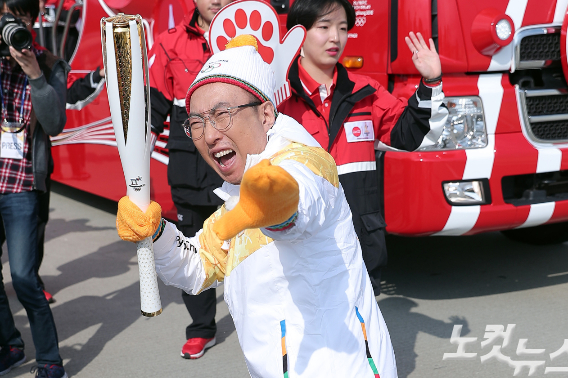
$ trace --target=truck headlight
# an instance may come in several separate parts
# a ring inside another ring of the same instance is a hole
[[[481,98],[472,96],[473,97],[447,97],[444,101],[449,111],[449,114],[441,135],[436,144],[420,148],[419,151],[445,150],[460,149],[482,148],[487,146],[487,135]]]
[[[463,181],[449,182],[443,182],[443,190],[447,201],[452,205],[476,205],[487,204],[491,202],[490,198],[489,183],[487,179],[482,180]]]

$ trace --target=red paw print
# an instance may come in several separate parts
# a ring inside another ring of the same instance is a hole
[[[267,2],[260,0],[237,0],[224,7],[215,17],[212,21],[209,32],[209,41],[213,54],[225,50],[225,46],[229,40],[239,35],[247,34],[256,37],[259,52],[264,61],[270,65],[274,73],[275,86],[274,91],[274,101],[277,106],[292,95],[287,77],[288,70],[295,57],[299,54],[300,49],[305,37],[305,29],[301,26],[297,25],[288,31],[285,36],[281,37],[278,25],[278,16],[274,9]]]
[[[266,45],[274,37],[274,25],[270,20],[263,22],[261,14],[258,10],[253,10],[248,16],[244,9],[236,9],[234,16],[234,21],[228,18],[223,21],[223,31],[229,38],[233,38],[238,35],[245,34],[250,34],[256,38],[258,46],[258,51],[266,63],[271,64],[274,59],[274,49]],[[224,50],[229,40],[224,36],[218,36],[216,41],[217,46],[220,51]]]

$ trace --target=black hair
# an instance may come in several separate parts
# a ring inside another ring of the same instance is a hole
[[[24,15],[29,14],[34,24],[39,14],[39,0],[0,0],[0,3],[3,8],[4,4],[5,4],[11,13],[17,13],[20,15]]]
[[[286,25],[288,30],[289,30],[296,25],[302,25],[307,30],[311,29],[315,22],[320,18],[334,11],[339,6],[344,8],[347,18],[347,27],[349,31],[354,27],[355,21],[355,11],[351,3],[347,0],[295,0],[291,7],[287,17],[287,21]]]

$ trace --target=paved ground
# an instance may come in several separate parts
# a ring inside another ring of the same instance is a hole
[[[395,349],[400,377],[513,377],[516,361],[531,361],[535,366],[533,377],[568,376],[568,350],[552,360],[550,354],[560,349],[568,335],[568,244],[546,247],[532,247],[510,241],[495,233],[473,237],[449,238],[390,239],[389,269],[384,273],[383,292],[377,299],[389,327]],[[59,333],[61,351],[68,374],[74,377],[248,377],[247,372],[228,310],[222,299],[222,287],[218,289],[218,344],[198,360],[188,361],[178,356],[184,340],[184,328],[190,321],[177,289],[161,286],[163,314],[148,320],[140,315],[136,259],[133,245],[119,240],[114,227],[116,203],[84,194],[63,186],[55,185],[47,231],[46,256],[40,274],[57,301],[52,306]],[[2,260],[7,290],[18,327],[27,343],[26,352],[30,361],[5,377],[27,377],[33,363],[34,350],[25,312],[17,300],[9,279],[9,268],[4,255]],[[508,345],[501,350],[504,357],[482,358],[503,342],[502,337],[481,346],[487,325],[515,324]],[[453,326],[462,325],[461,337],[478,338],[465,345],[465,352],[475,354],[472,358],[443,360],[444,353],[456,353],[459,345],[450,343]],[[516,351],[522,339],[526,339],[526,349],[542,349],[533,355]],[[547,367],[566,367],[566,373],[544,374]],[[529,367],[519,367],[518,376],[529,376]]]

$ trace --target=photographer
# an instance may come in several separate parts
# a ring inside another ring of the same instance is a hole
[[[34,269],[37,257],[38,196],[45,191],[50,157],[50,147],[49,136],[57,135],[63,130],[66,120],[65,111],[68,64],[44,50],[40,50],[31,43],[31,28],[39,13],[39,0],[0,0],[2,18],[0,22],[2,41],[0,48],[0,96],[2,106],[0,156],[0,215],[4,222],[13,285],[18,298],[27,312],[35,347],[37,366],[32,369],[38,376],[50,378],[63,378],[67,377],[60,358],[55,323],[48,303],[42,291]],[[0,286],[0,375],[5,374],[13,368],[22,364],[26,358],[23,351],[24,343],[19,332],[15,327],[4,286]],[[27,39],[23,28],[30,32],[27,47],[15,49],[13,44]],[[8,12],[16,17],[8,17]]]

